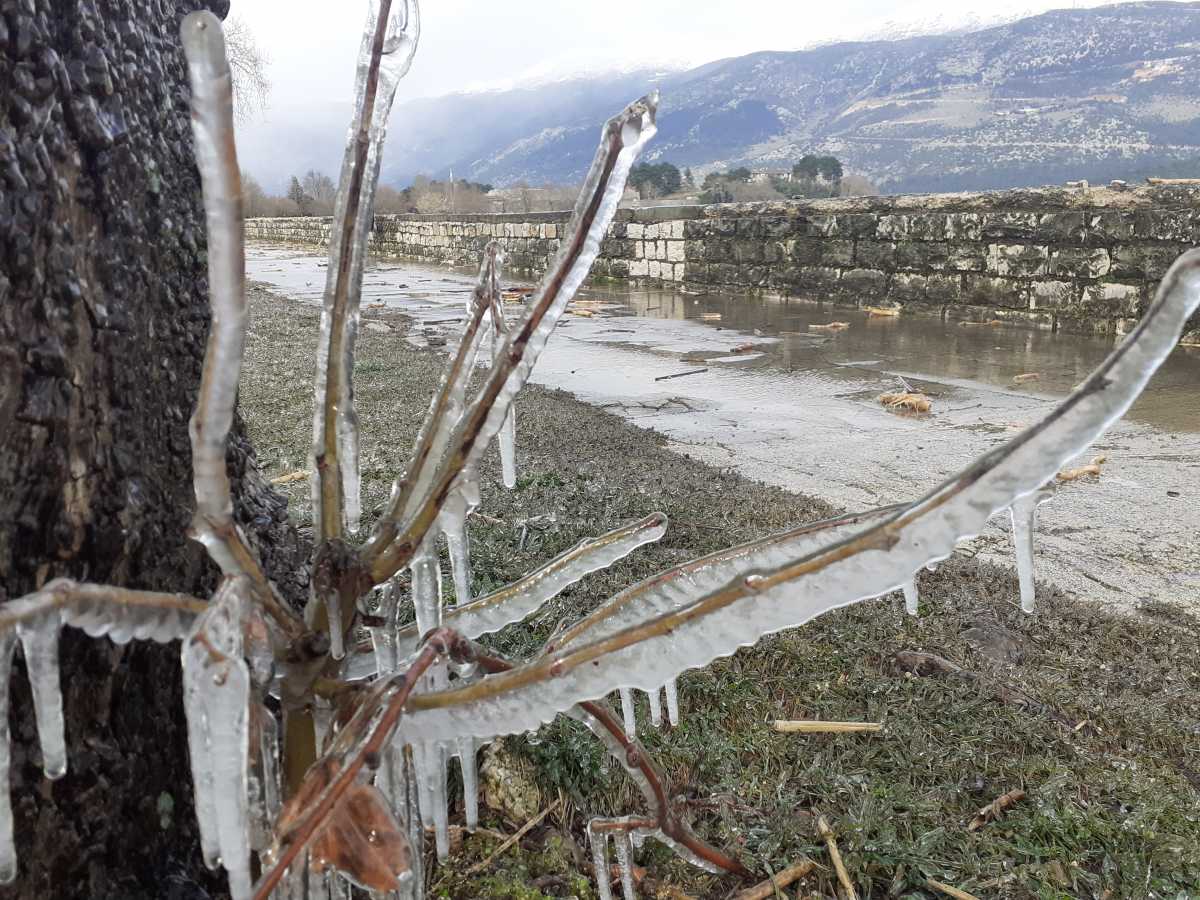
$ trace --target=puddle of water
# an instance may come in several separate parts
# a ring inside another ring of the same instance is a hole
[[[695,367],[710,366],[727,375],[732,369],[763,381],[760,393],[778,396],[782,391],[799,402],[817,382],[823,395],[839,382],[873,390],[881,385],[920,382],[934,396],[951,396],[950,388],[991,395],[985,406],[1019,410],[1064,396],[1112,350],[1110,339],[1053,333],[1016,326],[963,326],[931,316],[868,317],[865,312],[804,301],[603,286],[584,289],[573,308],[591,315],[564,315],[559,338],[551,342],[549,357],[568,341],[578,364],[565,371],[577,375],[585,362],[577,356],[583,343],[608,354],[586,361],[592,368],[590,388],[605,380],[604,394],[631,387],[613,375],[612,351],[633,353],[637,359],[622,356],[620,366],[640,368],[639,381]],[[409,313],[423,325],[453,329],[454,317],[473,288],[473,270],[371,259],[364,281],[363,304],[382,303]],[[1200,432],[1200,406],[1194,395],[1200,383],[1200,350],[1181,347],[1166,361],[1127,417],[1174,432]],[[325,278],[325,258],[303,251],[251,246],[247,266],[248,277],[268,283],[292,297],[320,302]],[[850,327],[834,332],[808,330],[834,321],[847,322]],[[539,370],[561,368],[547,358]],[[1020,375],[1038,376],[1022,383],[1013,382]]]

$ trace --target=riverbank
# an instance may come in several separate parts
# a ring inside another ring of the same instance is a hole
[[[1176,608],[1150,603],[1135,615],[1116,615],[1041,584],[1036,616],[1020,614],[1013,571],[957,556],[920,579],[924,615],[910,619],[896,597],[865,603],[765,641],[680,680],[681,726],[662,733],[645,726],[642,735],[693,810],[697,831],[763,874],[806,855],[823,864],[806,885],[820,896],[834,896],[835,877],[813,823],[819,813],[833,822],[847,867],[863,896],[923,897],[929,878],[987,897],[1172,897],[1200,891],[1200,676],[1196,660],[1200,622]],[[664,437],[556,391],[530,386],[518,401],[518,488],[503,490],[494,454],[485,462],[483,505],[470,522],[476,593],[511,580],[580,540],[659,509],[673,522],[666,537],[550,603],[531,623],[501,633],[496,645],[512,656],[531,652],[563,619],[574,619],[623,586],[684,559],[834,513],[830,504],[753,481],[670,450]],[[458,865],[430,870],[431,881],[451,897],[586,895],[570,871],[591,875],[580,836],[588,813],[636,811],[636,792],[572,722],[544,728],[539,742],[510,738],[508,748],[533,762],[541,804],[564,800],[526,840],[477,877],[458,874],[499,843],[493,836],[467,837]],[[318,309],[256,288],[253,293],[241,407],[268,478],[305,469],[311,428],[311,372]],[[445,357],[407,342],[408,320],[391,310],[365,310],[357,368],[365,525],[378,513],[424,414]],[[723,897],[740,885],[685,866],[651,842],[638,855],[650,878],[699,897]],[[881,721],[881,734],[800,737],[772,732],[769,722],[779,718]],[[904,652],[933,653],[964,668],[967,676],[905,673]],[[972,832],[966,827],[978,809],[1017,787],[1028,795],[1001,819]],[[279,485],[299,526],[311,525],[307,481]],[[490,828],[510,834],[514,827],[493,810]]]

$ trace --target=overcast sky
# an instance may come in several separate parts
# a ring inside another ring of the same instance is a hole
[[[412,69],[400,87],[396,102],[456,92],[498,88],[594,71],[643,67],[679,68],[760,50],[792,50],[834,40],[883,37],[904,29],[927,33],[1014,18],[1055,8],[1107,5],[1093,0],[803,0],[477,0],[427,0],[421,5],[422,36]],[[268,76],[272,84],[269,110],[239,129],[245,160],[252,171],[263,169],[273,147],[300,122],[324,119],[330,107],[348,103],[366,3],[360,0],[233,0],[231,14],[245,21],[269,59]]]

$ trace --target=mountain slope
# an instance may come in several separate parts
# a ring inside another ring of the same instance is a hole
[[[661,90],[660,130],[647,155],[700,169],[738,165],[785,168],[805,152],[833,153],[889,190],[959,190],[1161,174],[1200,174],[1200,98],[1200,3],[1140,2],[1087,10],[1061,10],[970,33],[829,45],[808,51],[755,53],[664,76],[636,73],[491,94],[458,95],[410,104],[397,112],[406,134],[388,143],[388,174],[395,179],[423,171],[497,183],[567,181],[581,178],[596,143],[599,124],[629,100],[655,86]]]

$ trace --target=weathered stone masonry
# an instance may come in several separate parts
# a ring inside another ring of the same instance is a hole
[[[1181,252],[1200,243],[1200,188],[1150,185],[1133,189],[1047,189],[619,210],[592,273],[600,277],[680,283],[694,290],[758,291],[851,305],[897,304],[965,319],[1018,319],[1042,326],[1079,331],[1123,332],[1141,313],[1170,262]],[[559,246],[568,213],[444,217],[412,215],[377,216],[371,248],[378,253],[438,262],[474,263],[488,240],[499,240],[507,250],[509,270],[540,273]],[[329,219],[293,218],[248,220],[247,231],[251,239],[322,245],[328,241]]]

